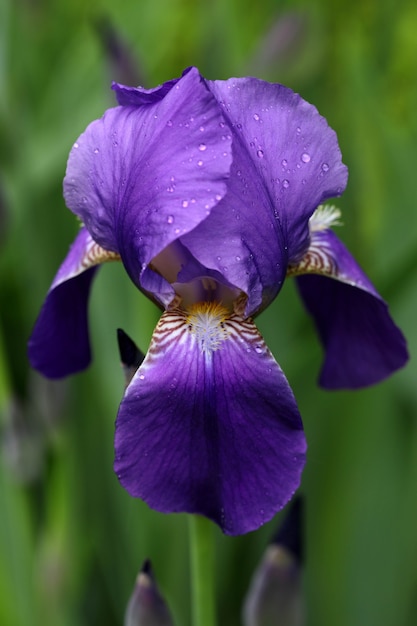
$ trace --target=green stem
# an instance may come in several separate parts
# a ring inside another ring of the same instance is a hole
[[[215,626],[216,622],[215,615],[214,568],[214,540],[212,523],[207,519],[203,517],[191,514],[189,523],[191,569],[192,605],[192,622],[193,626]]]

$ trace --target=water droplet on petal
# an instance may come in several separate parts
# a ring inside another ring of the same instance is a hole
[[[329,169],[330,169],[328,164],[327,163],[323,163],[321,167],[322,171],[325,172],[329,171]]]
[[[99,153],[99,149],[97,148],[94,149],[94,154],[98,154]]]
[[[167,126],[171,127],[173,124],[172,120],[168,120],[167,122]]]
[[[199,132],[204,132],[205,131],[205,127],[204,126],[200,126],[199,130],[201,131]]]
[[[174,221],[174,216],[170,215],[167,218],[167,220],[168,224],[172,224]]]
[[[285,178],[282,182],[282,186],[287,189],[290,185],[289,181],[286,179]]]
[[[310,161],[311,157],[310,156],[308,153],[303,153],[301,156],[301,160],[305,163],[311,162]]]
[[[257,156],[260,158],[263,158],[264,157],[264,153],[263,150],[259,149],[257,152]]]
[[[199,167],[203,166],[203,161],[201,160],[200,159],[197,163],[197,164]]]
[[[241,257],[239,256],[237,256],[235,257],[237,262],[241,261]]]
[[[139,377],[140,380],[144,380],[145,377],[144,374],[140,374]]]
[[[296,128],[296,133],[299,134],[300,134],[301,130],[301,128],[299,127]]]
[[[262,347],[258,345],[256,346],[255,347],[255,351],[257,354],[261,354],[263,351]]]
[[[188,200],[183,200],[182,202],[182,206],[183,208],[187,208],[189,203]]]
[[[253,116],[253,117],[255,121],[259,121],[260,119],[260,117],[256,112]]]
[[[206,144],[202,143],[199,146],[199,150],[201,151],[205,151],[207,147]]]
[[[285,168],[288,166],[288,161],[285,159],[284,158],[281,162],[282,167]]]
[[[79,144],[76,142],[76,144],[75,142],[73,146],[75,149],[79,148]]]

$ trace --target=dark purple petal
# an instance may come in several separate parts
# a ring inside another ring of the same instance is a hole
[[[304,271],[311,272],[297,278],[300,293],[307,309],[313,317],[325,350],[325,359],[320,378],[320,384],[328,389],[349,388],[358,388],[376,383],[387,377],[406,363],[408,356],[405,339],[389,314],[387,305],[346,248],[331,230],[326,230],[313,234],[311,247],[306,256],[311,255],[311,263],[304,263]]]
[[[228,534],[241,534],[258,528],[284,506],[298,487],[305,458],[306,447],[301,420],[294,397],[286,379],[252,322],[235,315],[225,319],[216,327],[204,328],[204,334],[210,345],[205,344],[200,331],[194,327],[189,315],[174,310],[163,315],[155,331],[147,357],[127,389],[117,417],[115,443],[115,470],[121,483],[131,495],[145,500],[152,508],[164,512],[185,512],[201,514],[213,520]],[[219,346],[210,350],[218,338]]]
[[[174,294],[167,281],[155,276],[148,265],[164,248],[203,221],[225,193],[231,160],[231,139],[222,140],[223,113],[196,69],[191,69],[180,79],[149,91],[115,86],[120,100],[124,105],[108,110],[102,118],[92,123],[77,141],[71,151],[64,183],[64,194],[68,207],[82,219],[92,236],[103,248],[119,252],[132,280],[144,290],[151,291],[163,305],[169,304]]]
[[[210,88],[222,107],[229,126],[225,131],[225,139],[231,131],[233,138],[233,162],[227,195],[211,212],[208,218],[182,239],[194,256],[207,267],[218,270],[232,283],[249,295],[246,314],[251,314],[271,301],[278,292],[284,279],[288,262],[298,259],[308,245],[309,232],[308,219],[316,208],[324,199],[341,194],[346,186],[347,170],[342,163],[336,135],[313,106],[285,87],[252,78],[208,82]]]
[[[86,229],[82,228],[73,243],[67,256],[57,272],[46,298],[28,343],[28,354],[31,365],[48,378],[60,378],[84,369],[89,365],[91,358],[87,316],[88,300],[92,281],[99,263],[118,258],[114,253],[109,253],[101,248],[94,242]]]

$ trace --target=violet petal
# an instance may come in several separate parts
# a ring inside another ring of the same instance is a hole
[[[79,232],[71,247],[67,256],[55,276],[35,325],[28,343],[28,354],[31,365],[47,377],[52,378],[60,378],[84,369],[89,365],[91,358],[87,313],[90,288],[99,263],[109,260],[116,260],[118,255],[104,250],[93,241],[87,230],[83,227]]]
[[[311,271],[297,278],[298,287],[306,308],[313,317],[325,351],[325,358],[320,377],[320,383],[323,387],[331,389],[348,388],[358,388],[376,383],[387,377],[406,363],[408,355],[404,337],[391,318],[387,305],[347,249],[332,231],[326,230],[313,234],[312,241],[316,266]],[[319,260],[321,260],[321,276]]]
[[[70,153],[64,185],[64,194],[68,207],[82,219],[92,236],[103,248],[119,252],[132,280],[145,291],[151,291],[165,307],[175,295],[169,284],[148,267],[153,258],[172,242],[204,220],[225,193],[231,160],[231,140],[223,140],[220,125],[224,123],[221,109],[196,69],[191,69],[179,80],[171,81],[154,90],[115,87],[124,105],[108,110],[102,118],[91,123],[74,145]]]
[[[127,389],[117,417],[115,443],[115,470],[121,483],[131,495],[143,499],[153,508],[162,512],[185,512],[201,514],[213,520],[228,534],[241,534],[258,528],[283,507],[297,489],[305,459],[306,446],[301,420],[293,394],[284,375],[252,322],[234,315],[224,320],[222,330],[208,329],[208,336],[213,340],[212,330],[226,333],[217,349],[204,349],[198,331],[193,332],[186,314],[174,310],[163,315],[155,331],[147,356]]]
[[[286,87],[251,78],[225,80],[207,83],[222,107],[229,127],[224,130],[224,139],[233,134],[233,165],[226,195],[199,226],[182,238],[183,243],[204,266],[220,271],[229,282],[249,295],[246,313],[251,314],[268,304],[277,294],[283,282],[288,262],[298,259],[308,245],[309,232],[308,220],[315,209],[324,199],[342,194],[347,182],[347,168],[342,164],[336,134],[314,107]]]

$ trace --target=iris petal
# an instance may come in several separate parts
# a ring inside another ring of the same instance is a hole
[[[325,359],[320,378],[320,384],[328,389],[347,388],[358,388],[379,382],[404,365],[408,358],[406,343],[402,333],[394,323],[389,313],[387,305],[346,248],[330,229],[313,233],[309,250],[297,266],[290,267],[290,274],[304,274],[297,278],[300,293],[308,311],[313,317],[325,350]]]
[[[127,390],[117,418],[115,444],[115,470],[121,483],[131,495],[145,500],[152,508],[164,512],[186,512],[202,514],[212,519],[228,534],[241,534],[257,528],[268,520],[285,505],[299,485],[306,447],[301,420],[293,394],[284,375],[252,322],[235,315],[223,320],[218,326],[204,331],[207,342],[182,311],[171,311],[163,315],[155,331],[148,354]]]
[[[326,198],[340,195],[346,186],[347,169],[342,163],[336,135],[314,107],[286,87],[251,78],[225,80],[207,83],[222,107],[233,138],[233,162],[227,195],[213,210],[205,221],[183,238],[183,242],[197,259],[207,267],[221,271],[226,279],[249,295],[246,313],[251,314],[268,304],[277,294],[283,282],[288,262],[298,259],[308,245],[308,220],[318,204]]]
[[[152,259],[172,242],[204,220],[215,205],[224,195],[231,162],[231,139],[223,140],[220,124],[224,124],[221,110],[197,71],[193,68],[176,81],[171,81],[158,89],[149,91],[131,89],[115,86],[124,105],[108,110],[102,118],[92,123],[76,142],[70,153],[64,185],[64,194],[68,207],[82,219],[92,236],[103,248],[119,252],[129,274],[137,286],[152,292],[163,305],[168,305],[174,295],[172,288],[160,277],[156,280],[153,272],[148,266]]]
[[[91,358],[87,314],[88,300],[92,282],[99,263],[120,258],[116,254],[105,250],[93,241],[87,229],[82,227],[71,247],[67,256],[56,274],[33,330],[28,346],[29,359],[33,367],[49,378],[60,378],[84,369],[89,365]]]

